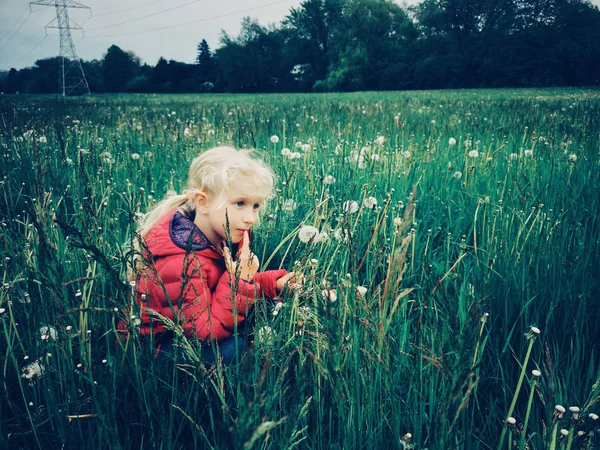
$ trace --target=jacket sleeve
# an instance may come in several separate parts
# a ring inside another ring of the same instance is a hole
[[[280,278],[284,276],[288,273],[286,270],[282,269],[272,270],[261,272],[256,273],[254,277],[254,281],[257,286],[257,290],[259,294],[267,298],[273,299],[277,296],[276,285],[276,281]]]
[[[196,336],[202,339],[211,340],[220,340],[229,336],[235,331],[235,323],[241,323],[251,309],[256,295],[255,288],[255,283],[242,280],[230,280],[230,273],[225,271],[220,278],[214,292],[211,292],[206,282],[206,278],[201,269],[192,272],[189,277],[188,286],[184,288],[182,313],[183,317],[183,325],[186,336]]]

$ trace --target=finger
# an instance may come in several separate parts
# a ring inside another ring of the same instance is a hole
[[[296,281],[296,277],[295,273],[292,272],[287,274],[283,277],[285,283],[291,283]]]
[[[249,236],[248,231],[244,231],[243,238],[241,242],[241,245],[239,249],[239,255],[242,257],[248,257],[250,254]]]

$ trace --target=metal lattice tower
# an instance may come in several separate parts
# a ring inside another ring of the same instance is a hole
[[[32,5],[47,6],[55,6],[56,10],[56,18],[47,25],[46,28],[58,28],[60,35],[60,63],[59,82],[62,95],[66,96],[74,94],[90,94],[89,86],[80,60],[77,56],[71,33],[71,29],[82,30],[80,26],[74,22],[70,21],[68,13],[68,8],[74,8],[91,9],[80,3],[70,0],[39,0],[30,2],[30,8]],[[53,25],[56,21],[57,25]]]

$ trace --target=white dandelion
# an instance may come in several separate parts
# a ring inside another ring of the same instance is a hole
[[[22,368],[22,372],[21,377],[25,379],[31,380],[34,378],[39,377],[43,375],[45,371],[45,367],[37,360],[33,362]]]
[[[350,238],[351,235],[349,230],[347,229],[338,228],[334,233],[334,238],[338,241],[348,242]]]
[[[359,207],[359,203],[353,200],[348,200],[343,203],[343,211],[352,214],[358,211]]]
[[[292,199],[287,199],[283,201],[281,208],[283,211],[290,212],[295,210],[297,206],[295,201]]]
[[[337,301],[337,294],[336,290],[332,289],[330,290],[322,290],[321,292],[321,296],[326,300],[333,303],[333,302]]]
[[[315,226],[305,225],[300,228],[298,235],[299,239],[304,243],[315,242],[319,235],[319,231]]]
[[[456,145],[457,142],[455,138],[451,137],[450,136],[448,143],[451,147],[452,146]]]
[[[132,153],[131,155],[131,159],[135,160],[139,160],[140,156],[138,153]]]
[[[57,334],[57,332],[55,328],[50,326],[41,326],[39,330],[40,334],[40,338],[42,341],[51,340],[56,340]]]
[[[368,209],[373,209],[377,204],[378,203],[376,198],[371,196],[367,197],[363,200],[363,206]]]
[[[479,156],[479,152],[477,150],[473,149],[474,150],[469,151],[468,156],[471,158],[478,158]]]
[[[290,149],[288,148],[283,148],[281,151],[281,155],[285,157],[290,157],[291,153],[292,153]]]
[[[277,144],[279,141],[279,137],[276,135],[274,135],[270,137],[270,142],[274,144]]]
[[[364,286],[357,286],[356,289],[360,297],[364,297],[368,290],[368,288]]]
[[[324,177],[323,182],[324,184],[329,185],[334,184],[336,181],[335,177],[331,175],[328,175]]]

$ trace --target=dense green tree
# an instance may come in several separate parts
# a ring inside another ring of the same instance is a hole
[[[318,81],[326,78],[333,56],[332,52],[337,36],[341,31],[343,12],[346,0],[307,0],[297,8],[292,8],[289,14],[284,20],[282,25],[287,31],[286,53],[293,60],[295,69],[295,76],[304,88],[310,89]]]
[[[19,78],[17,70],[15,68],[11,68],[8,73],[6,83],[6,93],[13,94],[19,91],[19,87],[18,78]]]
[[[214,58],[207,42],[203,39],[197,47],[198,53],[196,60],[197,65],[196,74],[196,79],[200,87],[206,83],[214,83],[216,78]]]
[[[395,88],[406,87],[406,80],[401,76],[396,81],[391,73],[386,72],[390,64],[398,64],[405,60],[412,45],[417,36],[417,32],[405,11],[391,0],[349,0],[343,12],[343,26],[338,30],[334,56],[329,66],[329,73],[323,86],[329,90],[345,90]],[[382,83],[384,73],[386,82]]]
[[[215,54],[219,64],[221,76],[220,84],[225,90],[233,92],[271,92],[285,89],[285,85],[289,87],[292,76],[290,67],[283,56],[284,48],[283,31],[274,27],[269,29],[260,25],[256,20],[245,18],[242,22],[241,34],[236,38],[232,38],[225,32],[221,38],[221,46]]]
[[[139,74],[139,59],[131,53],[124,51],[116,45],[112,45],[108,50],[103,60],[103,84],[107,92],[120,92],[127,86],[131,79]]]

